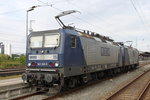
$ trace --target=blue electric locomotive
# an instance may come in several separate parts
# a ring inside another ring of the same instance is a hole
[[[48,87],[53,87],[51,86],[57,85],[62,88],[63,87],[67,86],[69,87],[73,87],[77,84],[85,83],[92,79],[100,78],[104,75],[104,71],[109,70],[109,73],[116,73],[121,71],[135,68],[138,64],[138,50],[131,47],[124,46],[124,45],[120,43],[116,43],[111,39],[107,37],[87,31],[80,31],[72,27],[66,26],[62,23],[59,17],[63,16],[62,14],[69,14],[74,12],[76,11],[73,11],[65,13],[63,12],[60,16],[56,16],[56,19],[64,26],[60,29],[54,30],[41,31],[35,32],[31,32],[28,37],[27,48],[27,65],[26,72],[22,75],[22,79],[27,82],[33,84],[40,85]]]

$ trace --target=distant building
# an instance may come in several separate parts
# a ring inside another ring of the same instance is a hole
[[[0,54],[4,54],[4,45],[1,41],[0,44]]]
[[[0,54],[6,54],[10,56],[12,56],[11,51],[11,44],[3,44],[3,42],[0,42]]]
[[[10,56],[12,56],[11,51],[11,44],[5,44],[4,47],[5,45],[4,50],[4,54],[6,54]]]
[[[140,60],[150,60],[150,52],[140,52],[139,57]]]

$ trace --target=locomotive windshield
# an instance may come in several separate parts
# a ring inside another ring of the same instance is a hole
[[[59,39],[60,35],[58,34],[45,34],[47,35],[37,36],[33,36],[30,38],[30,42],[29,45],[30,43],[30,48],[38,48],[47,47],[45,48],[50,47],[58,47],[59,45]]]
[[[31,37],[30,40],[30,47],[33,48],[41,48],[42,46],[42,44],[43,36],[33,36],[35,37]]]
[[[58,34],[55,34],[51,35],[47,35],[45,36],[44,47],[55,47],[59,45],[58,40],[59,42],[59,35]]]

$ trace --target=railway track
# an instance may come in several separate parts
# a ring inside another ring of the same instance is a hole
[[[96,84],[100,83],[101,82],[109,79],[109,77],[108,77],[106,78],[105,78],[101,80],[97,80],[93,82],[91,82],[82,86],[72,89],[69,90],[62,93],[59,93],[53,96],[48,97],[41,100],[54,100],[61,97],[62,98],[70,94],[81,90],[88,87],[93,85]],[[116,77],[122,73],[119,74],[113,77]],[[121,100],[119,99],[113,99],[116,100]],[[140,66],[144,66],[146,65],[142,65]]]
[[[64,97],[71,94],[72,93],[79,91],[90,86],[97,84],[101,82],[109,79],[108,77],[106,78],[105,78],[101,80],[97,80],[93,82],[89,82],[88,84],[85,84],[81,86],[76,87],[72,89],[70,89],[66,91],[62,92],[60,92],[51,96],[47,97],[41,100],[54,100],[61,97],[63,98]]]
[[[32,93],[31,93],[21,96],[20,96],[9,100],[21,100],[26,99],[30,97],[38,95],[46,92],[48,90],[46,89],[42,90],[36,91]]]
[[[36,91],[36,92],[25,95],[23,95],[9,100],[21,100],[31,98],[38,95],[42,96],[40,95],[44,96],[46,96],[39,100],[51,100],[66,96],[77,91],[81,91],[79,90],[86,88],[95,84],[97,84],[101,82],[110,79],[108,78],[109,77],[105,78],[101,80],[97,80],[93,82],[91,82],[87,84],[80,86],[78,86],[74,88],[66,90],[62,92],[59,92],[54,89],[54,92],[52,88],[52,90],[50,90],[50,93],[48,89],[40,90],[41,91]]]
[[[66,96],[71,94],[72,93],[79,91],[82,89],[86,88],[95,84],[97,84],[102,81],[108,80],[108,78],[105,78],[101,80],[97,80],[93,82],[86,84],[82,86],[77,87],[72,89],[70,89],[66,91],[58,93],[59,92],[55,93],[49,93],[43,92],[46,90],[39,91],[35,91],[37,92],[27,94],[22,96],[11,99],[12,100],[19,100],[31,98],[33,97],[33,99],[35,95],[35,98],[41,95],[43,96],[43,98],[39,100],[51,100],[59,98],[62,98]],[[140,68],[141,67],[149,64],[147,63],[145,64],[140,64]],[[149,92],[145,92],[144,92],[146,96],[146,94],[147,93]],[[142,98],[146,97],[145,96],[143,97],[142,95]],[[117,100],[119,99],[115,99],[113,100]],[[118,76],[117,74],[116,78]]]
[[[149,60],[148,62],[140,63],[139,65],[140,67],[145,66],[150,64]]]
[[[0,87],[0,100],[10,100],[10,99],[15,97],[19,95],[30,93],[32,93],[36,91],[36,87],[32,86],[32,87],[27,84],[22,84],[24,83],[20,84],[17,84],[8,86]]]
[[[20,68],[18,69],[1,69],[0,72],[0,76],[6,76],[17,75],[22,74],[25,70],[25,68]]]
[[[68,95],[72,93],[80,90],[87,87],[88,86],[90,86],[96,84],[101,81],[103,80],[98,80],[100,81],[93,82],[89,84],[84,85],[76,88],[70,89],[66,91],[62,92],[56,92],[50,91],[52,92],[48,93],[48,90],[45,89],[45,90],[36,91],[36,92],[21,96],[11,99],[9,100],[21,100],[31,98],[34,96],[39,95],[43,95],[44,96],[45,95],[45,97],[43,97],[43,99],[40,100],[51,100],[56,99],[60,97],[62,97]]]
[[[97,80],[93,82],[91,82],[82,86],[77,87],[72,89],[70,89],[66,91],[58,93],[59,92],[55,93],[48,93],[44,92],[46,93],[44,94],[43,91],[39,91],[29,94],[22,96],[12,99],[10,100],[19,100],[26,99],[31,97],[31,98],[35,96],[40,95],[44,95],[46,96],[40,100],[51,100],[59,98],[62,98],[70,94],[81,90],[88,87],[93,85],[96,84],[101,83],[99,82],[104,81],[110,79],[108,78],[109,77],[105,78],[101,80]],[[140,67],[150,64],[148,63],[144,64],[146,63],[142,64],[141,63]],[[117,100],[119,99],[115,99],[113,100]],[[118,76],[117,74],[116,78]]]
[[[149,83],[145,88],[143,92],[143,95],[140,96],[139,100],[150,100],[150,81]]]
[[[132,81],[128,83],[117,91],[115,92],[107,98],[105,99],[108,100],[145,100],[144,97],[145,98],[149,98],[149,99],[145,99],[147,100],[150,100],[150,99],[150,96],[147,94],[150,93],[150,88],[149,90],[150,86],[150,76],[149,78],[150,74],[150,70],[147,71],[140,75],[136,78],[132,80]]]

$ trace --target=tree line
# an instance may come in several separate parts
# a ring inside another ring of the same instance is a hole
[[[25,55],[21,55],[17,57],[16,58],[13,54],[11,58],[9,55],[4,54],[0,54],[0,68],[10,68],[23,67],[25,66],[25,61],[26,63],[25,59],[26,59]]]

